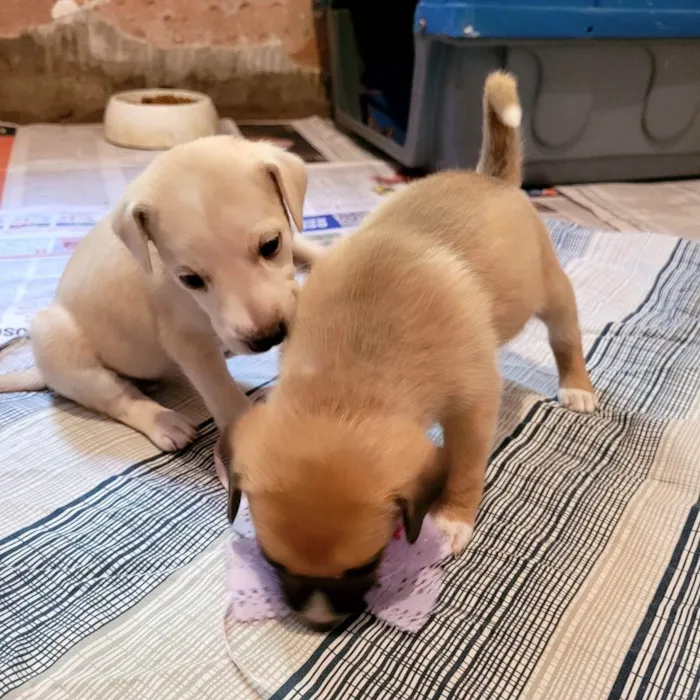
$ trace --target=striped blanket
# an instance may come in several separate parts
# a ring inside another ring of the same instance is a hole
[[[417,635],[401,633],[366,614],[351,618],[327,636],[310,633],[291,622],[225,623],[221,544],[228,537],[224,495],[215,476],[212,455],[215,432],[198,399],[183,385],[155,389],[160,400],[198,419],[201,433],[192,447],[179,454],[160,454],[142,435],[46,393],[0,396],[0,697],[45,700],[219,700],[223,698],[504,699],[700,698],[700,516],[700,246],[668,237],[642,234],[607,234],[569,224],[553,223],[550,229],[562,261],[576,288],[589,367],[602,402],[599,412],[588,417],[568,412],[555,402],[556,374],[543,328],[535,322],[501,354],[505,388],[499,430],[474,538],[463,557],[445,561],[446,581],[433,617]],[[232,373],[254,393],[275,380],[275,352],[255,358],[233,358]],[[0,354],[0,371],[26,361],[17,343]]]

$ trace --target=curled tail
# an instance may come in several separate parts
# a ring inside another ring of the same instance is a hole
[[[485,83],[483,97],[483,124],[482,147],[477,172],[503,180],[519,187],[522,183],[522,161],[520,131],[522,111],[518,95],[516,79],[511,74],[497,70],[489,75]]]
[[[38,368],[33,367],[27,370],[0,375],[0,393],[38,391],[48,388],[44,378]]]

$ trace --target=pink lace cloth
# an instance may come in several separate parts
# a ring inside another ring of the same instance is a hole
[[[428,516],[423,525],[420,537],[414,545],[410,545],[403,536],[393,539],[388,546],[378,571],[378,584],[367,595],[368,611],[389,624],[408,632],[417,632],[426,622],[435,605],[441,586],[443,575],[439,562],[450,554],[444,536]],[[244,539],[226,543],[225,549],[227,594],[234,617],[242,622],[284,617],[291,613],[284,602],[279,584],[273,569],[264,559],[256,542],[247,504],[243,503],[232,529]]]

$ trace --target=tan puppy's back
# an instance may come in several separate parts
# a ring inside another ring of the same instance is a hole
[[[504,342],[518,333],[530,317],[541,307],[543,298],[542,261],[551,247],[542,223],[523,194],[497,180],[473,173],[455,172],[435,175],[412,185],[392,197],[381,209],[374,213],[351,239],[338,245],[309,280],[300,300],[296,325],[299,331],[288,349],[283,368],[299,365],[310,370],[316,362],[338,363],[340,373],[346,362],[362,362],[364,372],[401,381],[399,375],[425,377],[421,384],[437,383],[440,365],[435,355],[446,353],[451,342],[460,353],[464,326],[493,329],[496,343]],[[397,342],[412,350],[397,353]],[[338,349],[330,359],[327,353],[330,345]],[[363,338],[361,347],[355,347],[358,337]],[[355,331],[359,323],[363,329],[361,335]],[[338,303],[331,303],[334,294]]]
[[[493,305],[493,322],[500,342],[505,342],[516,335],[530,316],[541,307],[544,293],[542,286],[542,256],[553,254],[546,229],[525,195],[519,190],[493,178],[470,172],[448,172],[435,175],[410,186],[398,194],[369,221],[370,228],[385,226],[387,221],[400,230],[411,230],[426,237],[432,244],[442,244],[454,252],[474,273],[491,296]]]
[[[430,422],[454,383],[471,385],[485,362],[491,362],[500,333],[512,334],[522,327],[541,297],[538,285],[532,283],[526,265],[539,267],[539,253],[530,251],[519,258],[518,269],[505,272],[509,283],[489,289],[483,281],[507,265],[506,257],[509,247],[505,238],[479,242],[473,216],[448,211],[444,201],[434,201],[427,189],[443,199],[446,195],[466,201],[472,182],[479,183],[479,177],[447,174],[428,179],[397,195],[350,239],[337,245],[307,283],[298,305],[294,332],[283,360],[281,389],[289,402],[314,403],[314,388],[327,411],[330,402],[346,403],[350,395],[369,410],[383,409],[413,416],[421,422]],[[527,310],[505,317],[500,329],[494,329],[493,314],[496,304],[502,305],[499,314],[511,299],[521,309],[525,297],[531,298]],[[422,205],[417,203],[413,189],[418,189]],[[462,377],[456,377],[454,369],[459,366]],[[329,383],[339,388],[329,393]],[[502,227],[508,231],[506,215]],[[437,209],[444,214],[436,220]]]

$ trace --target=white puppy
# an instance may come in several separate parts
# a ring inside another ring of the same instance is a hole
[[[189,419],[148,398],[123,377],[158,380],[181,370],[196,388],[220,429],[235,421],[249,403],[226,369],[224,351],[236,354],[265,351],[283,340],[295,310],[297,291],[293,258],[310,264],[323,249],[293,234],[287,211],[300,231],[307,180],[302,160],[273,146],[225,136],[216,136],[191,142],[159,155],[148,169],[130,185],[120,206],[85,237],[68,262],[52,305],[37,314],[29,330],[37,368],[0,377],[0,392],[34,390],[47,388],[139,430],[165,451],[180,449],[194,437],[195,429]]]

